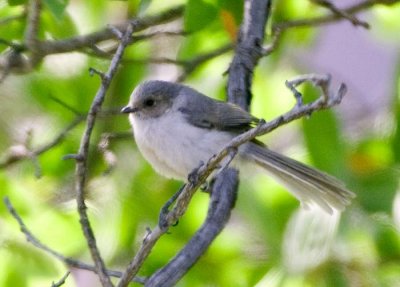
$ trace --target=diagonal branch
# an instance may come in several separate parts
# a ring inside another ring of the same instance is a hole
[[[28,229],[20,216],[15,209],[8,197],[4,197],[4,203],[8,211],[17,222],[19,226],[21,231],[25,236],[27,241],[31,243],[34,246],[67,265],[68,267],[80,269],[89,271],[96,272],[96,267],[69,257],[67,257],[43,244],[39,239],[34,236],[32,232]],[[107,270],[107,275],[118,278],[122,276],[122,272],[113,270]],[[146,278],[139,277],[135,277],[131,282],[144,283]]]
[[[107,73],[101,76],[102,83],[93,101],[88,114],[86,128],[82,137],[78,154],[75,158],[77,159],[76,172],[76,186],[78,213],[79,213],[81,226],[89,248],[91,255],[96,267],[96,272],[99,276],[101,282],[103,286],[113,286],[107,274],[105,266],[97,246],[95,237],[88,218],[86,210],[87,208],[84,200],[88,170],[88,165],[89,145],[92,133],[95,123],[97,115],[100,110],[105,98],[106,93],[110,85],[111,81],[117,70],[117,68],[121,60],[125,49],[129,44],[131,40],[131,36],[134,29],[134,24],[130,23],[124,32],[119,46],[112,60]]]
[[[197,180],[187,183],[184,187],[182,192],[178,198],[174,209],[168,213],[165,219],[169,226],[176,222],[185,212],[191,199],[195,192],[206,180],[211,173],[218,167],[220,162],[229,154],[232,149],[236,149],[241,145],[257,137],[270,132],[279,127],[290,122],[305,116],[309,116],[314,112],[319,110],[328,109],[340,103],[346,92],[346,86],[342,83],[336,92],[327,94],[325,92],[329,87],[329,76],[324,81],[322,77],[312,74],[297,78],[296,81],[305,82],[310,82],[320,87],[323,92],[318,99],[308,104],[303,104],[297,105],[291,110],[283,115],[278,117],[273,120],[268,122],[260,121],[259,125],[252,129],[236,137],[219,152],[211,158],[206,164],[201,166],[197,170],[197,174],[193,177]]]
[[[358,3],[341,10],[342,13],[333,13],[323,16],[318,17],[301,19],[286,21],[279,23],[273,25],[273,30],[284,30],[290,28],[295,28],[316,26],[331,23],[343,19],[343,14],[350,15],[366,10],[373,6],[381,4],[385,5],[389,5],[400,2],[397,0],[365,0],[365,1]]]
[[[152,275],[146,282],[145,287],[168,286],[174,286],[177,282],[197,261],[204,253],[229,220],[231,211],[236,201],[238,181],[237,171],[233,169],[227,169],[222,172],[213,185],[209,207],[207,217],[203,225],[196,233],[193,237],[181,251],[165,266]]]
[[[54,139],[47,143],[31,151],[28,147],[24,146],[22,149],[23,152],[18,151],[18,152],[13,151],[13,147],[10,148],[8,153],[2,161],[0,161],[0,169],[5,168],[15,163],[25,159],[31,159],[32,157],[36,157],[48,151],[54,147],[58,145],[65,139],[69,132],[77,126],[82,122],[83,122],[86,117],[84,116],[77,116],[74,120],[59,133]]]
[[[369,29],[370,27],[368,23],[360,20],[353,15],[350,14],[345,11],[342,10],[337,7],[334,4],[327,0],[312,0],[313,2],[330,10],[335,14],[349,21],[355,26],[360,26],[366,29]]]
[[[73,37],[67,39],[51,41],[51,40],[41,42],[41,50],[44,55],[69,52],[92,47],[98,43],[108,40],[115,39],[115,35],[109,27],[103,29],[89,34]],[[116,27],[119,31],[124,32],[131,21],[135,21],[136,24],[132,32],[137,32],[153,26],[162,24],[176,19],[182,16],[184,11],[184,5],[175,7],[156,15],[133,19]]]
[[[339,9],[331,4],[330,9],[333,13],[326,15],[312,18],[308,18],[292,20],[285,21],[276,23],[272,25],[272,34],[270,44],[263,48],[263,55],[266,56],[270,54],[277,48],[280,39],[284,31],[288,29],[297,28],[305,28],[314,27],[318,26],[325,25],[345,19],[350,20],[353,24],[355,20],[357,24],[366,27],[368,23],[363,22],[352,16],[357,13],[368,9],[376,5],[382,4],[383,5],[391,5],[399,2],[399,0],[366,0],[359,3],[355,4],[343,9]],[[312,0],[315,2],[328,2],[325,0]]]

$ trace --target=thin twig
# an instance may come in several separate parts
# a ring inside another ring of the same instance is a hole
[[[67,271],[63,277],[58,281],[57,282],[53,282],[51,285],[51,287],[59,287],[63,285],[64,283],[65,285],[66,280],[70,274],[70,271]]]
[[[28,152],[22,153],[18,153],[10,152],[0,163],[0,169],[5,168],[19,161],[26,159],[31,159],[33,155],[36,157],[48,151],[54,147],[58,145],[64,140],[68,133],[82,122],[87,117],[83,115],[77,117],[66,127],[51,141],[35,149],[29,151],[28,147],[25,147]]]
[[[91,255],[96,267],[99,278],[103,286],[114,286],[107,274],[103,260],[97,247],[96,240],[87,215],[86,209],[87,209],[84,198],[87,178],[87,169],[89,149],[90,140],[95,123],[97,115],[100,110],[105,98],[106,93],[110,85],[112,79],[116,72],[123,55],[125,49],[130,42],[132,33],[134,29],[134,25],[130,23],[124,32],[119,46],[112,60],[109,68],[102,78],[102,83],[93,101],[88,114],[86,128],[82,137],[79,150],[78,155],[81,160],[77,160],[76,171],[76,187],[78,211],[80,218],[80,223],[90,251]]]
[[[232,50],[234,46],[231,42],[208,52],[196,56],[191,59],[184,60],[174,59],[164,57],[156,58],[126,59],[121,60],[123,63],[144,64],[149,64],[174,65],[179,66],[183,68],[183,72],[179,75],[176,81],[181,82],[183,81],[201,65],[208,61],[213,59],[226,53]],[[89,51],[85,51],[85,53],[91,55],[102,58],[109,58],[112,56],[110,53],[97,48],[98,47],[94,47]]]
[[[196,69],[201,65],[210,60],[214,58],[224,54],[232,50],[234,46],[232,43],[230,43],[211,51],[197,56],[192,59],[188,60],[184,60],[181,62],[184,70],[182,74],[178,77],[176,81],[178,82],[182,82]]]
[[[41,42],[42,53],[45,55],[58,53],[62,53],[74,51],[86,48],[90,48],[94,45],[101,42],[112,39],[115,39],[115,36],[109,27],[95,32],[81,36],[77,36],[62,40],[49,40]],[[141,31],[149,27],[172,21],[182,16],[185,7],[181,5],[172,8],[166,11],[164,11],[156,15],[144,17],[142,18],[132,19],[116,27],[119,30],[123,32],[127,29],[128,24],[136,19],[137,23],[133,32]]]
[[[370,27],[368,23],[360,20],[353,15],[350,14],[341,9],[340,9],[335,5],[329,1],[325,0],[311,0],[315,3],[328,9],[334,13],[332,14],[335,14],[343,18],[348,20],[355,26],[360,26],[367,29]]]
[[[290,28],[296,28],[316,26],[320,25],[327,24],[343,19],[344,18],[336,13],[331,13],[331,14],[323,16],[311,18],[301,19],[286,21],[280,23],[274,24],[272,29],[275,30],[275,29],[284,30]],[[366,0],[364,1],[353,5],[346,8],[340,10],[347,15],[352,15],[366,9],[379,4],[389,5],[400,2],[398,0]]]
[[[54,96],[50,95],[49,98],[53,101],[61,106],[67,110],[71,112],[77,116],[82,116],[82,113],[75,108],[70,105],[64,101]]]
[[[85,120],[87,116],[86,114],[82,114],[77,116],[53,139],[47,143],[33,149],[24,145],[17,145],[22,147],[22,149],[18,149],[18,152],[14,152],[11,146],[8,151],[0,163],[0,170],[10,166],[20,161],[37,157],[42,154],[50,150],[54,147],[62,143],[71,130],[72,130]],[[98,117],[101,118],[116,115],[120,115],[120,108],[114,109],[106,110],[99,112]],[[115,136],[115,138],[126,138],[131,137],[131,133],[122,133]],[[72,107],[62,105],[73,113],[80,113],[76,110]],[[24,153],[19,151],[24,150]]]
[[[280,39],[284,31],[288,29],[297,28],[303,28],[312,27],[329,24],[343,19],[353,19],[351,20],[357,19],[352,15],[365,10],[366,10],[373,6],[381,4],[385,5],[389,5],[400,2],[398,0],[365,0],[365,1],[358,3],[343,9],[339,9],[335,7],[336,9],[334,12],[327,15],[311,18],[291,20],[276,23],[272,25],[272,33],[271,40],[269,45],[263,48],[263,55],[266,56],[272,53],[277,47]],[[359,25],[364,26],[368,23],[365,23],[357,20]],[[325,0],[313,0],[316,2]]]
[[[74,268],[90,271],[96,273],[96,267],[72,258],[67,257],[43,244],[40,240],[35,237],[32,232],[28,229],[20,216],[13,206],[11,202],[8,197],[4,197],[4,202],[8,211],[17,222],[19,226],[21,231],[25,236],[27,241],[37,248],[41,250],[65,264],[69,267]],[[118,278],[122,276],[122,272],[114,270],[107,270],[107,275]],[[142,277],[135,277],[131,282],[144,283],[146,279]]]

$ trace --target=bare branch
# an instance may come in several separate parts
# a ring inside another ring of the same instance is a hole
[[[13,206],[8,197],[4,197],[4,202],[8,211],[17,222],[19,226],[21,231],[25,236],[27,241],[31,243],[34,246],[67,265],[69,267],[90,271],[96,273],[96,267],[80,261],[67,257],[63,255],[43,244],[40,240],[36,238],[26,226],[21,218]],[[107,275],[118,278],[122,276],[122,272],[113,270],[107,270]],[[135,277],[131,282],[144,283],[146,278],[139,277]]]
[[[36,157],[48,151],[52,148],[60,144],[64,140],[68,133],[82,122],[83,122],[86,117],[87,116],[83,115],[77,117],[66,127],[52,140],[48,143],[41,146],[33,150],[29,150],[28,147],[24,146],[26,152],[13,152],[12,146],[4,159],[0,163],[0,169],[5,168],[15,163],[25,159],[31,159],[33,155]]]
[[[262,48],[261,46],[264,40],[265,26],[269,15],[271,2],[267,0],[260,0],[258,1],[245,1],[244,17],[238,38],[238,42],[235,51],[235,55],[229,68],[229,76],[227,90],[227,96],[229,101],[238,105],[247,111],[251,100],[251,88],[253,72],[254,69],[262,55]]]
[[[117,285],[117,287],[124,287],[128,285],[130,281],[134,278],[147,257],[158,240],[167,230],[161,230],[158,225],[152,231],[148,229],[146,235],[142,242],[142,244],[132,260],[128,265],[125,271],[122,275],[120,280]]]
[[[277,48],[278,44],[283,32],[288,29],[295,28],[301,28],[314,27],[329,24],[343,19],[347,19],[354,24],[366,27],[368,23],[361,21],[354,17],[354,14],[368,9],[375,5],[382,4],[386,5],[390,5],[399,2],[399,0],[367,0],[353,5],[347,8],[343,9],[339,9],[331,3],[325,0],[312,0],[317,3],[322,2],[327,3],[325,6],[330,9],[333,13],[324,16],[286,21],[274,24],[273,23],[272,30],[272,37],[271,41],[269,45],[263,48],[263,55],[266,56],[270,54]]]
[[[348,15],[352,15],[361,11],[366,10],[371,7],[379,4],[390,5],[399,2],[399,0],[365,0],[365,1],[355,4],[347,8],[341,10],[341,15],[337,13],[333,13],[328,15],[312,18],[301,19],[282,22],[273,25],[273,30],[284,30],[290,28],[310,27],[315,26],[332,23],[333,22],[343,19],[343,14]]]
[[[236,201],[238,180],[237,175],[237,171],[232,169],[228,169],[221,172],[213,185],[207,217],[203,225],[196,233],[193,237],[181,251],[165,266],[152,275],[146,282],[145,286],[149,287],[162,286],[174,286],[179,279],[189,270],[204,253],[212,242],[225,226],[230,217],[230,213]]]
[[[78,211],[80,218],[80,223],[90,251],[91,255],[96,267],[97,273],[103,286],[113,286],[108,275],[103,261],[98,250],[95,237],[89,221],[86,209],[87,209],[84,198],[87,178],[87,167],[90,141],[92,132],[94,127],[97,115],[100,110],[105,98],[106,93],[110,85],[111,81],[117,70],[117,68],[121,60],[125,49],[130,42],[132,33],[134,30],[134,25],[130,24],[123,33],[123,37],[119,46],[112,60],[109,68],[102,78],[102,82],[100,87],[96,94],[89,111],[87,119],[86,128],[82,137],[78,155],[82,160],[77,161],[76,168],[76,187]]]
[[[28,4],[27,15],[27,22],[25,32],[25,36],[24,34],[25,39],[24,41],[26,46],[31,53],[31,65],[34,66],[40,61],[42,57],[41,52],[39,49],[38,30],[39,32],[39,22],[41,10],[41,0],[30,0]]]
[[[70,273],[70,271],[67,271],[63,277],[58,281],[57,282],[53,282],[51,285],[51,287],[59,287],[63,285],[68,277]]]
[[[368,23],[360,20],[358,19],[354,16],[338,8],[332,3],[330,1],[324,0],[313,0],[311,1],[330,10],[335,14],[343,18],[348,20],[355,26],[359,26],[363,27],[367,29],[370,27]]]
[[[162,57],[160,58],[123,59],[122,62],[125,63],[133,63],[146,64],[150,63],[153,64],[170,65],[174,65],[182,67],[183,71],[176,81],[181,82],[185,80],[193,71],[206,62],[224,54],[232,50],[234,46],[231,42],[222,46],[210,51],[192,58],[193,59],[181,60]],[[109,52],[103,51],[95,47],[86,54],[92,55],[103,58],[109,58],[112,56]]]
[[[224,54],[232,50],[234,46],[233,44],[229,43],[212,51],[199,55],[190,60],[185,60],[180,62],[180,65],[183,66],[184,72],[178,77],[177,82],[182,82],[196,69],[201,65],[210,60],[214,58]]]
[[[41,42],[41,50],[44,55],[69,52],[92,47],[98,43],[115,38],[115,36],[109,27],[107,27],[99,31],[84,35],[61,40],[51,41],[45,41]],[[177,6],[159,14],[142,18],[134,19],[137,22],[133,31],[131,32],[137,32],[145,29],[149,27],[172,21],[182,16],[185,7],[183,6]],[[133,20],[130,20],[123,24],[115,27],[122,32],[126,31],[128,24]]]

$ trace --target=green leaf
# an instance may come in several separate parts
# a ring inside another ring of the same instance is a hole
[[[398,260],[400,257],[400,237],[395,227],[391,224],[385,223],[387,224],[382,224],[378,225],[377,231],[375,235],[375,240],[377,247],[378,252],[379,252],[381,257],[383,261],[394,260]]]
[[[141,0],[139,4],[138,15],[143,15],[144,13],[150,5],[152,1],[153,0]]]
[[[399,67],[396,74],[397,74],[397,79],[396,84],[395,91],[398,95],[394,97],[394,100],[392,106],[394,109],[395,125],[396,129],[393,136],[391,144],[394,158],[394,160],[397,164],[400,163],[400,67]]]
[[[344,152],[343,145],[340,139],[340,133],[336,117],[335,116],[332,111],[323,111],[312,114],[310,118],[303,120],[303,129],[305,142],[312,160],[316,166],[327,172],[331,173],[335,175],[344,176],[346,172],[344,157]],[[305,89],[304,94],[310,94],[315,93],[315,90]]]
[[[27,3],[27,0],[7,0],[8,4],[8,5],[13,6],[22,5]]]
[[[65,9],[68,4],[69,1],[67,0],[43,0],[43,2],[47,8],[56,19],[60,20],[64,14]]]
[[[390,213],[392,209],[393,205],[393,201],[396,193],[398,182],[398,174],[390,168],[388,169],[383,169],[378,172],[376,171],[372,174],[366,175],[360,178],[359,179],[357,190],[359,191],[357,194],[357,200],[362,206],[366,210],[370,212],[377,212],[382,211]]]
[[[218,2],[218,6],[222,9],[229,11],[234,17],[237,25],[238,24],[239,25],[242,19],[243,15],[243,0],[234,0],[236,1],[228,0],[219,0]]]
[[[64,38],[71,37],[77,34],[77,30],[74,22],[69,13],[65,13],[61,18],[55,18],[53,14],[46,11],[42,12],[42,23],[44,24],[41,26],[47,30],[44,31],[49,33],[56,39],[60,39]]]
[[[205,2],[201,0],[189,0],[187,6],[185,10],[184,21],[184,25],[185,31],[189,32],[193,32],[198,31],[206,27],[216,19],[217,13],[217,8],[213,5]]]

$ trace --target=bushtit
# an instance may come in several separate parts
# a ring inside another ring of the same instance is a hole
[[[206,162],[214,154],[218,152],[237,135],[252,128],[259,120],[239,107],[232,104],[210,98],[185,85],[162,81],[147,81],[136,87],[131,96],[129,104],[120,111],[129,114],[129,118],[137,145],[142,154],[158,173],[169,178],[185,180],[190,172],[197,168],[201,162]],[[314,203],[331,214],[334,209],[343,210],[349,203],[354,194],[345,188],[344,184],[335,178],[271,150],[257,140],[253,140],[240,146],[238,150],[239,161],[246,161],[255,163],[263,168],[289,190],[301,203],[305,208]]]

